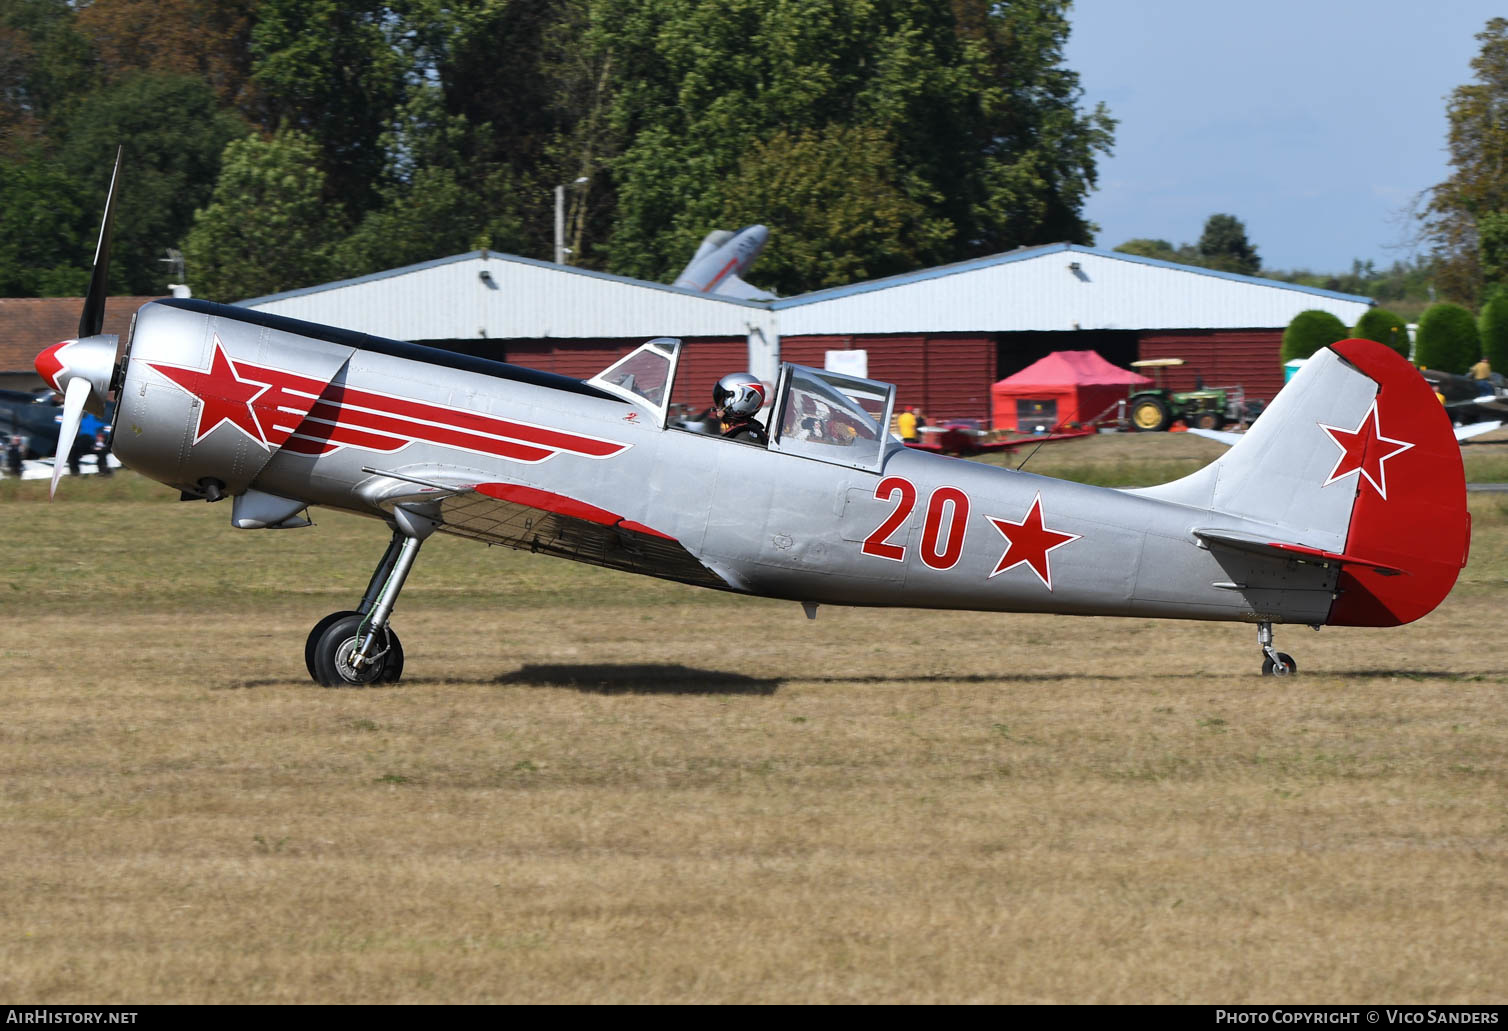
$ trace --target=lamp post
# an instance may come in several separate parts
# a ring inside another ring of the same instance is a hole
[[[569,249],[565,247],[565,214],[564,201],[567,185],[578,186],[588,182],[588,177],[584,176],[578,178],[572,183],[555,186],[555,251],[554,260],[556,264],[566,264],[566,255],[570,253]]]

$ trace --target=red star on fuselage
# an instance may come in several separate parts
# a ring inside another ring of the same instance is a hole
[[[990,579],[1018,565],[1026,564],[1051,592],[1052,588],[1049,553],[1083,536],[1045,528],[1043,520],[1040,491],[1038,492],[1026,516],[1019,522],[988,516],[989,520],[1007,541],[1007,546],[994,570],[989,575]]]
[[[1321,423],[1320,427],[1342,451],[1323,487],[1354,474],[1372,484],[1382,498],[1386,500],[1385,472],[1383,467],[1386,460],[1414,447],[1413,443],[1386,437],[1381,432],[1376,398],[1355,429],[1349,430]]]
[[[207,371],[153,363],[148,364],[200,401],[199,419],[193,444],[197,444],[222,423],[228,422],[266,449],[268,442],[251,404],[271,387],[271,383],[243,378],[235,364],[225,352],[220,339],[216,335],[210,367]]]

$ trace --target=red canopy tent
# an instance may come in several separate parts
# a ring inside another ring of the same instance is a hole
[[[1126,398],[1130,387],[1151,385],[1151,379],[1113,365],[1094,351],[1060,351],[1051,354],[992,386],[993,427],[1023,432],[1050,431],[1070,423],[1088,424],[1097,419],[1114,417],[1107,410],[1119,400]]]

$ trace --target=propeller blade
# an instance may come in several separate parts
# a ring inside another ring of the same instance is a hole
[[[108,275],[114,210],[123,156],[123,145],[118,149],[108,195],[90,283],[79,325],[79,337],[83,338],[97,335],[103,331],[105,302],[108,292]]]
[[[90,382],[81,376],[74,376],[68,380],[64,396],[63,410],[49,493],[50,500],[54,497],[63,467],[76,440],[85,405],[89,398],[91,390]]]

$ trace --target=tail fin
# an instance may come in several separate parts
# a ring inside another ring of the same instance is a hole
[[[1317,352],[1281,392],[1250,431],[1223,458],[1188,478],[1140,493],[1271,526],[1275,543],[1292,552],[1294,545],[1336,558],[1364,557],[1364,561],[1342,561],[1327,624],[1386,627],[1414,621],[1434,609],[1451,589],[1468,555],[1470,522],[1466,507],[1464,471],[1451,423],[1431,388],[1407,361],[1383,344],[1351,338]]]

